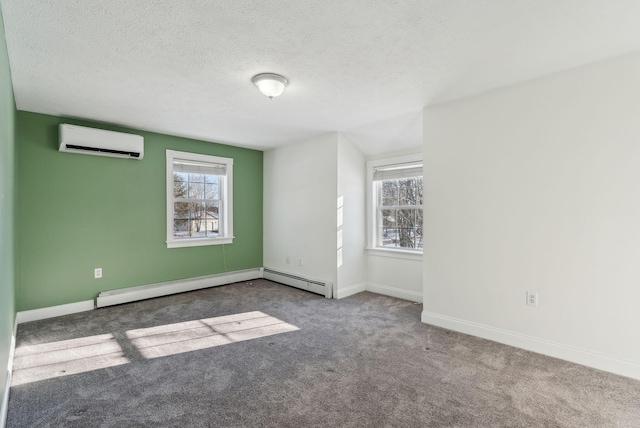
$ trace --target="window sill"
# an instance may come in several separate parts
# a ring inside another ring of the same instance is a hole
[[[198,246],[209,246],[216,245],[231,244],[234,238],[221,238],[205,239],[197,238],[195,239],[186,239],[182,240],[166,241],[167,247],[168,248],[197,247]]]
[[[366,249],[369,255],[375,256],[388,257],[409,260],[422,262],[423,258],[423,254],[422,252],[407,250],[395,249],[391,249],[375,247],[367,247]]]

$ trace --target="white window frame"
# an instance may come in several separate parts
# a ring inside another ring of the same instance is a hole
[[[423,257],[423,249],[414,249],[383,247],[377,245],[377,209],[378,191],[376,183],[373,178],[376,168],[399,164],[423,164],[422,154],[407,155],[368,161],[367,166],[367,249],[368,253],[372,255],[422,261]]]
[[[170,150],[166,150],[166,218],[167,248],[176,248],[228,244],[233,243],[233,159],[208,155]],[[219,187],[220,199],[223,201],[219,221],[224,232],[222,237],[187,238],[179,239],[174,239],[174,182],[173,169],[174,159],[189,160],[199,162],[219,164],[224,164],[226,169],[226,175],[223,181],[224,185]]]

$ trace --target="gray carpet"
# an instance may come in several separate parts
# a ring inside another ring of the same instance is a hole
[[[9,403],[7,427],[125,427],[148,426],[199,427],[640,427],[640,382],[420,323],[421,305],[366,292],[341,300],[332,300],[263,280],[257,280],[19,325],[13,380]]]

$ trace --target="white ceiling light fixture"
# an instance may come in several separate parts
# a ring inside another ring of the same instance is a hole
[[[271,99],[280,95],[281,95],[288,84],[288,80],[284,77],[280,75],[272,73],[263,73],[257,75],[252,78],[252,82],[257,86],[260,92]]]

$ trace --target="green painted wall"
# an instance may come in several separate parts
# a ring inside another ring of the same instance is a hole
[[[2,16],[0,11],[0,407],[3,402],[6,383],[7,366],[15,316],[15,236],[14,232],[15,192],[15,142],[14,133],[15,107]]]
[[[18,192],[17,215],[18,236],[17,257],[17,310],[21,311],[92,299],[102,291],[258,267],[262,266],[262,152],[125,128],[26,112],[17,112],[16,129],[18,164]],[[165,149],[177,150],[234,158],[234,242],[230,245],[166,249],[166,212]],[[58,126],[61,122],[139,134],[145,138],[145,158],[140,161],[58,152]],[[93,279],[93,269],[103,267],[103,279]]]

